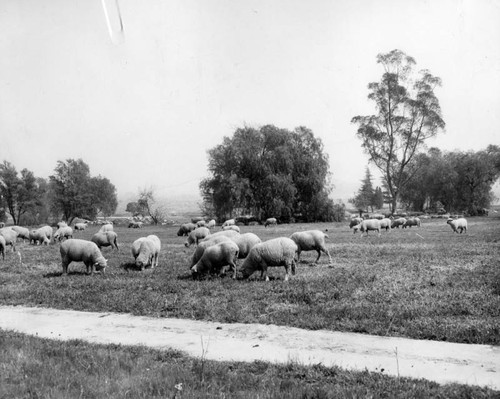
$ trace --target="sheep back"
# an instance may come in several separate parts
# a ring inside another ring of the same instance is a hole
[[[87,273],[91,268],[91,273],[93,273],[96,267],[104,272],[107,265],[107,261],[102,255],[96,244],[90,241],[78,239],[69,239],[60,244],[60,252],[62,261],[63,273],[67,274],[68,265],[72,262],[83,262],[87,268]]]
[[[185,223],[181,225],[177,233],[177,236],[185,236],[189,235],[190,232],[196,228],[196,225],[193,223]]]
[[[206,248],[198,262],[190,269],[194,275],[198,275],[215,272],[219,273],[224,266],[230,265],[233,270],[233,278],[236,278],[236,267],[235,262],[238,256],[239,248],[233,241],[230,240],[217,243]]]

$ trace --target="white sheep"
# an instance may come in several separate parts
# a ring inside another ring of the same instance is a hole
[[[235,225],[235,219],[230,219],[228,220],[227,220],[223,223],[221,227],[222,227],[223,230],[225,228],[223,227]]]
[[[233,230],[222,230],[224,231],[219,231],[211,234],[209,237],[219,236],[223,235],[224,236],[230,237],[241,234],[237,231]]]
[[[194,230],[190,232],[186,241],[184,245],[188,247],[193,244],[194,244],[198,245],[199,241],[203,240],[204,239],[210,235],[210,230],[206,227],[199,227]]]
[[[453,232],[458,233],[460,229],[460,235],[463,231],[467,232],[467,221],[465,218],[461,218],[455,219],[450,218],[446,220],[448,225],[449,224],[452,228]]]
[[[236,265],[235,263],[238,256],[238,247],[233,241],[224,241],[210,246],[206,248],[201,257],[196,264],[192,266],[191,271],[194,277],[207,273],[219,272],[219,274],[224,266],[229,265],[233,272],[233,279],[236,279]]]
[[[177,236],[188,236],[190,232],[196,228],[196,225],[193,223],[185,223],[181,225],[177,233]]]
[[[68,239],[73,238],[73,230],[71,227],[67,226],[62,226],[64,227],[59,227],[57,231],[54,234],[54,240],[62,241],[64,239]]]
[[[214,228],[216,225],[216,221],[213,219],[208,222],[206,227],[208,227],[210,229]]]
[[[363,220],[361,217],[352,217],[350,221],[349,228],[353,228],[355,226],[360,224]]]
[[[219,243],[222,242],[232,241],[230,238],[224,235],[212,235],[201,241],[200,241],[193,254],[191,263],[190,268],[196,264],[202,256],[206,248]]]
[[[369,231],[377,231],[380,237],[381,224],[379,219],[369,219],[365,220],[359,224],[359,229],[362,233],[366,232],[367,236]],[[363,234],[360,235],[363,237]]]
[[[117,243],[117,236],[116,232],[112,231],[102,233],[98,232],[96,233],[92,236],[90,241],[95,242],[99,249],[103,247],[111,246],[111,248],[116,248],[114,249],[119,250]]]
[[[240,233],[240,228],[236,225],[231,225],[227,226],[225,226],[224,225],[223,230],[226,231],[232,230],[237,232]]]
[[[74,229],[75,231],[78,230],[82,231],[86,229],[87,225],[88,222],[79,222],[74,225]]]
[[[421,223],[420,219],[418,217],[414,217],[406,220],[406,221],[402,226],[403,229],[407,227],[410,227],[415,226],[420,227]]]
[[[380,220],[380,227],[381,229],[385,229],[386,231],[391,229],[392,221],[392,220],[388,218],[384,218]]]
[[[141,243],[146,240],[146,237],[140,237],[133,242],[131,248],[132,255],[134,259],[134,263],[139,254]]]
[[[253,233],[247,233],[243,234],[239,234],[228,236],[232,241],[236,243],[239,249],[239,253],[238,258],[242,259],[247,257],[252,248],[256,245],[262,242],[262,241],[258,236]]]
[[[277,219],[273,217],[274,218],[270,218],[266,219],[264,226],[266,227],[271,225],[276,226],[277,224]]]
[[[5,227],[1,229],[0,230],[0,235],[4,237],[6,244],[7,245],[11,245],[13,252],[17,250],[15,245],[17,240],[17,236],[18,236],[17,232],[13,230],[9,227]]]
[[[109,223],[105,223],[107,224],[102,225],[98,232],[103,233],[110,231],[114,231],[114,229],[113,224]]]
[[[269,278],[267,275],[267,270],[268,266],[285,266],[285,281],[288,281],[290,267],[293,275],[295,274],[296,263],[295,262],[295,257],[298,251],[298,246],[292,239],[285,237],[280,237],[257,244],[251,249],[249,254],[241,266],[241,270],[244,279],[248,278],[256,271],[260,270],[262,279],[265,275],[265,280],[269,282]]]
[[[17,238],[25,239],[28,239],[29,241],[30,236],[30,232],[28,228],[23,227],[19,226],[12,226],[11,229],[15,231],[18,235]]]
[[[328,250],[327,250],[325,242],[325,238],[328,238],[328,235],[323,232],[319,230],[309,230],[307,231],[295,232],[289,237],[294,241],[298,247],[298,257],[297,261],[300,262],[300,255],[302,251],[311,251],[313,250],[317,251],[318,255],[314,263],[317,263],[321,255],[321,252],[325,253],[328,256],[330,265],[332,262],[332,260]]]
[[[42,228],[38,229],[33,229],[30,233],[30,243],[37,245],[38,243],[41,245],[49,245],[50,241],[48,237],[47,236],[46,231]]]
[[[151,269],[158,265],[158,261],[159,255],[161,248],[161,242],[159,238],[155,235],[149,235],[140,244],[138,253],[135,259],[136,266],[141,268],[142,271],[146,266],[151,265]]]
[[[107,265],[107,260],[102,255],[96,244],[90,241],[78,239],[69,239],[60,244],[60,251],[62,262],[63,274],[68,275],[68,265],[72,262],[84,262],[86,267],[87,275],[90,271],[91,276],[96,270],[101,270],[103,274]]]
[[[40,231],[44,231],[46,236],[49,241],[49,243],[52,242],[53,238],[54,231],[53,230],[51,226],[45,225],[37,229]]]
[[[391,224],[391,228],[399,228],[399,226],[403,226],[406,222],[407,221],[406,218],[402,217],[400,217],[398,218],[393,220]]]
[[[57,223],[57,227],[59,228],[68,226],[66,222],[67,221],[61,221]]]
[[[207,224],[205,220],[200,220],[196,222],[196,226],[197,228],[202,227],[206,227],[206,223]]]
[[[0,252],[2,256],[3,260],[5,260],[5,255],[6,241],[4,237],[0,235]]]

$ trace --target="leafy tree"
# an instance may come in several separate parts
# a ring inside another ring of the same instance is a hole
[[[165,209],[163,205],[158,204],[156,200],[153,188],[143,188],[139,193],[139,198],[137,202],[137,209],[140,211],[137,213],[144,215],[148,215],[156,226],[159,223],[164,220],[167,214]]]
[[[276,217],[283,221],[289,221],[296,217],[305,221],[314,220],[327,220],[329,213],[323,211],[334,203],[328,198],[328,158],[323,152],[323,145],[320,139],[314,137],[313,132],[304,127],[298,127],[293,132],[270,125],[266,125],[258,129],[249,127],[237,129],[231,138],[225,137],[222,143],[208,151],[209,159],[208,169],[211,176],[199,182],[205,209],[209,209],[220,219],[247,214],[251,214],[261,220],[270,217]]]
[[[90,177],[90,170],[87,164],[81,159],[76,160],[72,159],[64,161],[58,161],[54,173],[49,179],[51,210],[54,214],[59,215],[62,213],[64,219],[69,223],[76,217],[87,219],[93,219],[101,212],[107,215],[112,214],[116,209],[117,204],[116,191],[115,187],[106,179],[99,176],[94,178]]]
[[[126,206],[126,212],[128,212],[132,214],[132,216],[136,216],[140,215],[144,216],[142,212],[144,212],[143,211],[142,207],[137,203],[139,202],[128,202]]]
[[[39,204],[40,198],[40,193],[34,173],[26,169],[21,170],[21,175],[19,176],[15,166],[5,160],[0,166],[0,192],[6,207],[13,220],[13,224],[20,224],[22,216],[31,211]]]
[[[372,203],[374,208],[378,209],[382,209],[384,204],[384,197],[383,192],[381,188],[377,186],[374,192]]]
[[[360,213],[360,215],[364,211],[371,207],[373,212],[374,189],[373,188],[371,174],[367,167],[365,170],[365,176],[363,180],[362,179],[362,184],[357,194],[354,198],[350,199],[349,201],[354,204]]]
[[[381,64],[385,71],[380,82],[373,82],[368,85],[369,93],[368,98],[375,103],[376,114],[365,116],[355,116],[351,122],[358,125],[357,136],[362,140],[362,146],[373,164],[380,170],[387,185],[388,191],[392,199],[391,209],[395,212],[400,193],[411,180],[417,171],[413,159],[429,138],[436,136],[440,129],[444,129],[445,124],[442,118],[439,102],[434,93],[434,89],[441,84],[441,80],[433,75],[427,70],[422,70],[417,76],[414,71],[415,60],[400,50],[394,50],[386,54],[378,54],[377,63]]]

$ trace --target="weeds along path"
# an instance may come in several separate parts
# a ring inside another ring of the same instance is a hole
[[[124,314],[86,312],[40,308],[0,306],[0,328],[36,336],[61,340],[78,339],[100,344],[143,345],[159,349],[168,347],[182,351],[191,356],[220,361],[252,361],[257,360],[280,363],[295,362],[304,365],[321,364],[325,366],[337,366],[354,370],[365,370],[403,377],[423,378],[445,384],[453,382],[472,385],[486,386],[500,391],[500,347],[485,345],[473,345],[373,336],[361,334],[324,331],[312,331],[272,325],[246,324],[229,324],[178,319],[141,317]]]

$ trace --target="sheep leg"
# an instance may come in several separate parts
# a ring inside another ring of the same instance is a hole
[[[296,264],[294,259],[292,259],[291,263],[291,267],[292,275],[295,275],[296,273]]]
[[[301,251],[302,250],[298,249],[297,254],[297,261],[299,264],[300,261],[300,257]]]
[[[317,263],[320,258],[321,254],[321,249],[317,249],[317,251],[318,255],[314,263]]]
[[[68,268],[69,262],[68,262],[64,260],[63,259],[62,265],[63,271],[63,275],[67,275],[68,273]]]

